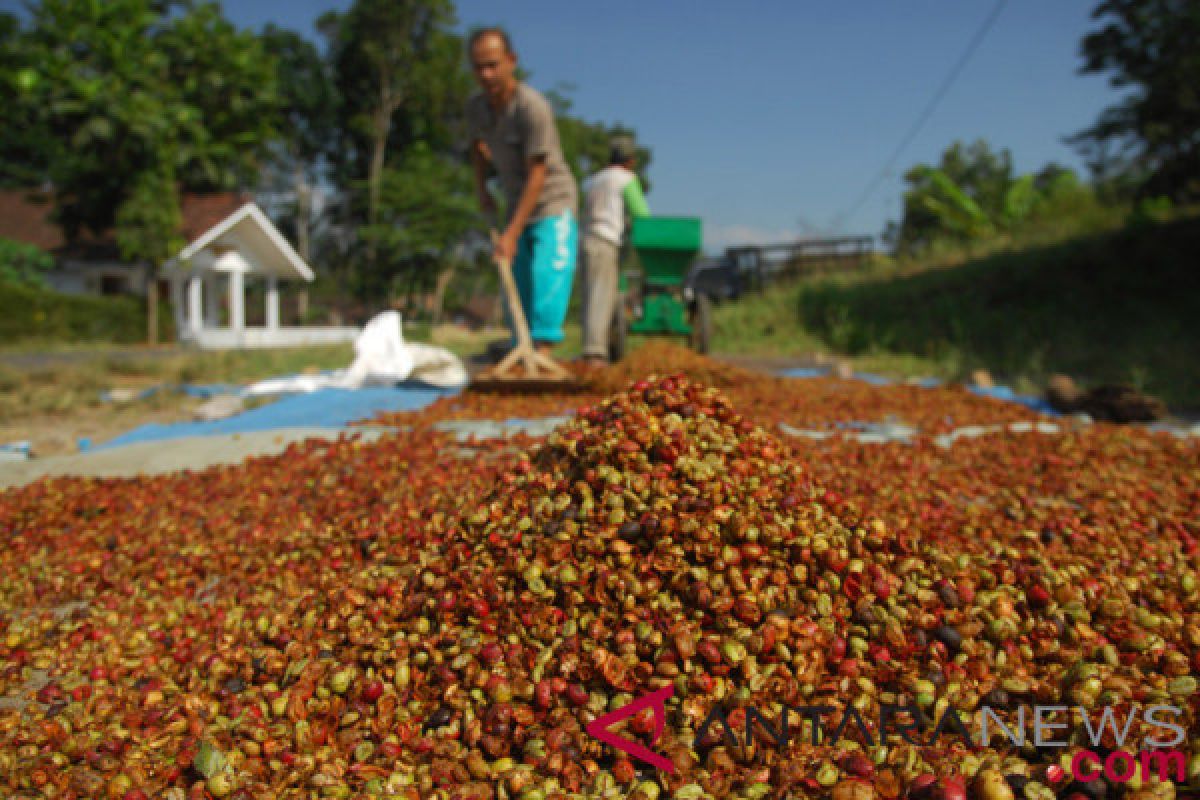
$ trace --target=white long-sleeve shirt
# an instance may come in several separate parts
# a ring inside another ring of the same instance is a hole
[[[636,173],[622,166],[612,165],[599,171],[585,182],[585,193],[582,218],[583,233],[620,245],[625,227],[625,212],[627,208],[632,216],[643,216],[649,213]]]

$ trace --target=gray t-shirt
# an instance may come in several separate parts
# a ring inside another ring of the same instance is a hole
[[[518,83],[516,93],[506,108],[498,113],[493,110],[482,93],[476,93],[469,98],[466,108],[468,133],[472,141],[481,140],[486,144],[507,200],[508,214],[510,219],[527,180],[529,159],[539,155],[546,159],[546,175],[540,196],[529,218],[530,222],[559,215],[568,210],[575,214],[578,202],[576,183],[563,157],[553,112],[548,102],[539,92],[523,83]]]

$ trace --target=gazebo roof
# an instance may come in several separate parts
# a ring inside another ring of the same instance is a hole
[[[194,239],[166,265],[168,270],[181,268],[194,259],[202,263],[194,265],[201,269],[214,270],[222,251],[233,250],[239,254],[252,273],[286,279],[313,280],[315,276],[312,270],[296,252],[256,204],[249,202]]]

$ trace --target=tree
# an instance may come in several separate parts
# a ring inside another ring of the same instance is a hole
[[[86,227],[99,234],[112,229],[116,209],[130,195],[143,170],[158,170],[158,143],[168,138],[175,141],[173,170],[186,190],[227,189],[250,182],[270,133],[270,109],[274,101],[273,66],[253,35],[240,32],[220,17],[216,4],[187,5],[147,0],[109,0],[101,4],[84,0],[46,0],[32,12],[29,28],[19,36],[18,105],[31,110],[30,129],[43,145],[44,180],[53,184],[58,200],[57,217],[69,239]]]
[[[294,219],[298,254],[306,261],[310,259],[311,192],[313,184],[320,179],[321,167],[335,134],[336,112],[336,93],[326,64],[315,46],[295,32],[268,25],[261,36],[265,49],[275,58],[279,108],[278,137],[274,163],[288,175],[295,197]]]
[[[1108,73],[1112,87],[1130,91],[1122,101],[1104,110],[1092,126],[1067,140],[1077,146],[1099,177],[1107,177],[1116,169],[1124,169],[1138,176],[1143,195],[1165,195],[1182,201],[1200,197],[1200,48],[1200,5],[1193,0],[1106,0],[1097,5],[1091,17],[1103,26],[1081,40],[1082,73]]]
[[[1029,216],[1036,219],[1059,220],[1078,216],[1096,208],[1099,204],[1097,193],[1091,185],[1083,182],[1073,170],[1051,163],[1032,176],[1035,196]]]
[[[908,186],[904,195],[904,216],[899,226],[889,225],[884,238],[899,251],[911,252],[926,248],[940,240],[960,244],[986,239],[1000,233],[1010,233],[1035,220],[1064,221],[1096,208],[1096,196],[1091,187],[1081,184],[1074,172],[1050,163],[1038,173],[1014,176],[1009,151],[993,152],[985,141],[979,140],[967,148],[957,141],[944,151],[939,166],[916,165],[904,176]]]
[[[450,30],[456,21],[451,0],[357,0],[346,13],[329,12],[320,19],[319,27],[329,42],[334,81],[340,99],[339,116],[340,139],[335,161],[343,185],[362,182],[366,189],[365,225],[375,231],[379,223],[383,176],[389,152],[401,153],[413,142],[421,139],[436,150],[444,142],[448,145],[446,118],[461,116],[461,107],[470,81],[463,63],[461,39]],[[369,268],[377,267],[376,237],[368,237],[366,258]]]
[[[905,214],[900,233],[900,243],[903,249],[914,250],[930,244],[937,238],[968,241],[984,238],[995,230],[987,214],[967,190],[952,179],[946,170],[918,164],[904,176],[911,187],[905,194]]]
[[[955,141],[943,154],[940,167],[952,183],[960,187],[979,207],[986,217],[995,219],[1002,213],[1006,196],[1014,179],[1011,154],[1007,148],[994,152],[986,140],[979,139],[967,146]]]
[[[45,0],[33,9],[27,30],[4,35],[4,56],[0,61],[5,83],[18,88],[15,104],[28,126],[28,141],[3,140],[4,173],[24,180],[52,183],[56,195],[56,218],[70,241],[86,228],[101,236],[115,227],[118,243],[125,256],[146,261],[155,271],[165,258],[160,248],[179,234],[179,191],[228,189],[251,182],[271,134],[272,110],[275,104],[274,65],[255,35],[237,30],[221,16],[219,5],[168,0]],[[35,171],[13,169],[14,154],[36,141]],[[156,330],[156,296],[152,282],[146,296],[151,338]]]
[[[179,234],[181,219],[179,196],[173,172],[174,155],[165,150],[158,160],[158,169],[147,169],[140,173],[129,194],[116,211],[117,242],[123,258],[145,264],[147,274],[147,341],[151,344],[157,343],[158,316],[158,277],[161,266],[185,244]]]
[[[962,242],[986,237],[993,232],[1004,211],[1006,197],[1012,183],[1011,157],[1008,151],[993,152],[985,140],[978,140],[967,147],[957,141],[945,150],[937,167],[917,165],[904,176],[908,187],[904,195],[904,216],[897,235],[899,250],[912,251],[929,245],[936,239],[948,239]]]
[[[168,85],[174,87],[195,126],[181,130],[180,148],[177,170],[184,187],[196,191],[230,190],[255,184],[269,143],[277,137],[280,127],[272,111],[280,105],[275,61],[260,37],[251,30],[239,30],[223,17],[219,4],[211,1],[187,6],[187,13],[165,16],[162,31],[153,44],[165,55]]]
[[[39,132],[37,124],[39,111],[28,90],[38,82],[39,75],[27,53],[28,43],[22,33],[17,17],[11,14],[0,14],[0,90],[5,98],[5,124],[0,126],[0,186],[24,188],[36,185],[44,180],[47,167],[53,158],[52,147]]]
[[[377,224],[362,227],[361,233],[383,257],[381,261],[388,269],[373,270],[371,291],[383,292],[397,279],[406,277],[409,287],[435,288],[434,313],[439,316],[446,287],[455,270],[453,251],[478,225],[478,214],[469,167],[457,156],[436,153],[428,145],[418,144],[410,148],[398,164],[385,170],[381,186],[380,215]]]

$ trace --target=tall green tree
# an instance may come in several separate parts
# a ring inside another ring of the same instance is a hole
[[[447,286],[458,268],[454,252],[471,231],[478,228],[478,212],[469,167],[455,154],[436,153],[429,145],[418,143],[410,148],[396,163],[385,170],[381,188],[380,218],[376,224],[362,227],[360,232],[380,254],[382,267],[371,272],[365,289],[375,294],[385,293],[401,282],[410,290],[434,290],[434,315],[439,315]]]
[[[29,91],[39,81],[39,73],[28,53],[29,44],[15,15],[0,12],[0,91],[5,99],[4,124],[0,126],[0,186],[13,187],[27,187],[37,185],[45,179],[46,171],[54,156],[52,145],[39,132],[37,122],[40,113]]]
[[[158,276],[163,264],[184,245],[179,230],[182,222],[178,192],[172,165],[175,160],[169,152],[164,152],[158,160],[158,169],[147,169],[140,172],[131,190],[116,212],[116,229],[117,241],[123,258],[145,265],[147,281],[147,340],[151,345],[157,343],[158,323]]]
[[[1098,174],[1112,169],[1111,160],[1142,177],[1142,192],[1190,201],[1200,196],[1200,46],[1200,4],[1193,0],[1105,0],[1097,5],[1091,17],[1102,26],[1082,39],[1083,73],[1109,74],[1112,87],[1128,92],[1122,101],[1106,109],[1091,127],[1068,140],[1078,147]]]
[[[179,191],[228,189],[251,184],[270,137],[275,100],[274,65],[255,35],[237,29],[222,17],[218,4],[150,0],[44,0],[32,9],[27,28],[4,36],[4,55],[0,60],[1,81],[17,89],[14,105],[20,112],[39,153],[29,162],[37,169],[20,174],[11,164],[22,143],[5,139],[3,173],[31,182],[49,182],[55,190],[57,220],[70,240],[86,228],[100,235],[114,228],[123,254],[149,264],[154,274],[167,257],[161,248],[177,242]],[[150,334],[157,330],[155,282],[151,281],[147,294]]]
[[[364,189],[361,220],[371,230],[379,225],[384,171],[390,155],[400,155],[413,143],[420,140],[437,150],[451,145],[453,121],[459,119],[469,80],[462,57],[462,41],[452,30],[456,22],[452,0],[358,0],[344,13],[329,12],[320,19],[319,28],[328,40],[333,76],[339,99],[339,139],[333,159],[341,185]],[[377,237],[365,237],[367,267],[376,268]]]
[[[269,136],[274,95],[273,65],[254,35],[237,30],[220,16],[219,7],[210,2],[195,5],[147,0],[45,0],[32,11],[27,29],[16,35],[18,104],[30,111],[29,129],[43,145],[44,179],[56,188],[59,220],[70,239],[84,227],[102,233],[115,225],[115,214],[145,170],[161,172],[159,142],[173,140],[171,169],[186,189],[203,191],[250,185]]]
[[[165,16],[162,31],[152,44],[164,54],[167,69],[166,80],[189,111],[189,119],[196,119],[195,127],[181,129],[177,169],[181,183],[191,190],[220,190],[249,187],[256,183],[268,145],[283,129],[272,110],[279,105],[276,64],[261,38],[254,31],[238,29],[224,17],[217,2],[187,3],[187,12]]]

